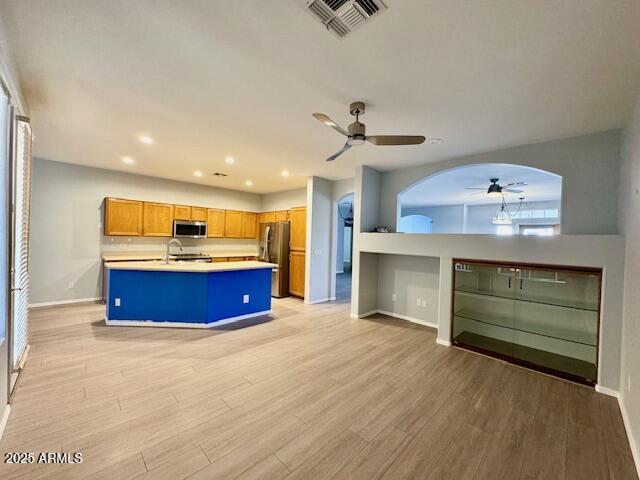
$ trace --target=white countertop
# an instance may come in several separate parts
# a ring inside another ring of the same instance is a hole
[[[162,261],[142,261],[138,262],[132,261],[118,261],[114,262],[108,262],[104,265],[110,269],[133,270],[165,271],[178,272],[212,272],[259,269],[270,269],[277,268],[278,264],[254,261],[228,262],[212,263],[188,262],[171,262],[167,264]]]
[[[131,261],[160,260],[164,258],[165,254],[164,252],[102,252],[102,259],[106,262]],[[256,250],[232,251],[211,251],[203,250],[202,253],[209,255],[214,258],[241,257],[255,257],[259,255]]]

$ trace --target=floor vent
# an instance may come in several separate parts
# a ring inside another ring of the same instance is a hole
[[[357,28],[371,18],[387,8],[381,0],[307,0],[307,9],[330,31],[341,38]]]

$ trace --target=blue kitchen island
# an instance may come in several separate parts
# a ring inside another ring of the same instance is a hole
[[[161,326],[191,328],[209,328],[256,316],[271,313],[271,287],[272,271],[276,264],[253,261],[214,263],[174,262],[166,263],[157,261],[145,262],[110,262],[105,264],[107,271],[107,297],[106,325],[135,326]]]

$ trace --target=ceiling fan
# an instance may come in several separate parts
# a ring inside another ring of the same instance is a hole
[[[359,116],[365,113],[365,104],[362,102],[355,102],[350,105],[350,114],[356,117],[356,121],[348,126],[347,130],[344,129],[326,115],[321,113],[313,113],[314,117],[326,125],[332,128],[348,138],[341,150],[327,158],[327,161],[332,161],[353,146],[361,145],[366,141],[376,145],[384,146],[393,145],[414,145],[423,143],[425,140],[425,136],[407,136],[385,135],[365,136],[366,125],[359,121]]]
[[[489,185],[488,189],[483,187],[468,187],[464,189],[469,190],[480,190],[477,192],[470,195],[478,195],[486,192],[487,195],[491,197],[499,197],[506,193],[521,193],[524,191],[520,189],[509,188],[515,186],[526,186],[528,182],[514,182],[507,184],[503,186],[499,184],[499,178],[491,178],[490,180],[491,184]]]

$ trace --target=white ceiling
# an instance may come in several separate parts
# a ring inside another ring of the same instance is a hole
[[[444,0],[387,0],[388,10],[342,40],[330,35],[305,8],[305,0],[180,1],[158,0],[2,0],[0,13],[19,71],[36,134],[35,154],[43,158],[258,192],[269,192],[304,186],[306,175],[314,174],[333,179],[352,177],[355,165],[366,164],[385,170],[467,154],[621,127],[627,119],[640,83],[640,2],[633,0],[496,0],[488,3]],[[356,99],[368,102],[364,120],[370,134],[422,134],[446,139],[443,144],[397,147],[360,146],[352,149],[330,165],[323,160],[341,147],[344,138],[311,117],[316,110],[327,114],[344,126],[350,122],[347,105]],[[147,133],[157,141],[153,146],[141,145],[136,136]],[[119,160],[124,154],[136,158],[136,165],[126,166]],[[230,173],[224,181],[208,176],[214,170]],[[232,169],[222,161],[229,154],[238,160]],[[200,180],[192,175],[197,168],[206,174]],[[279,174],[285,168],[292,174],[286,179]],[[254,187],[244,187],[246,179],[253,179]]]
[[[486,191],[491,183],[490,178],[498,178],[501,186],[517,182],[527,182],[526,186],[514,186],[510,188],[524,190],[522,194],[506,193],[504,198],[508,202],[517,202],[520,197],[524,197],[526,202],[561,200],[562,178],[557,175],[532,168],[514,165],[496,164],[481,164],[455,168],[429,177],[402,194],[401,205],[405,207],[470,204],[500,204],[503,199],[486,196]],[[468,187],[485,188],[481,193],[474,195],[477,191],[464,190]]]

